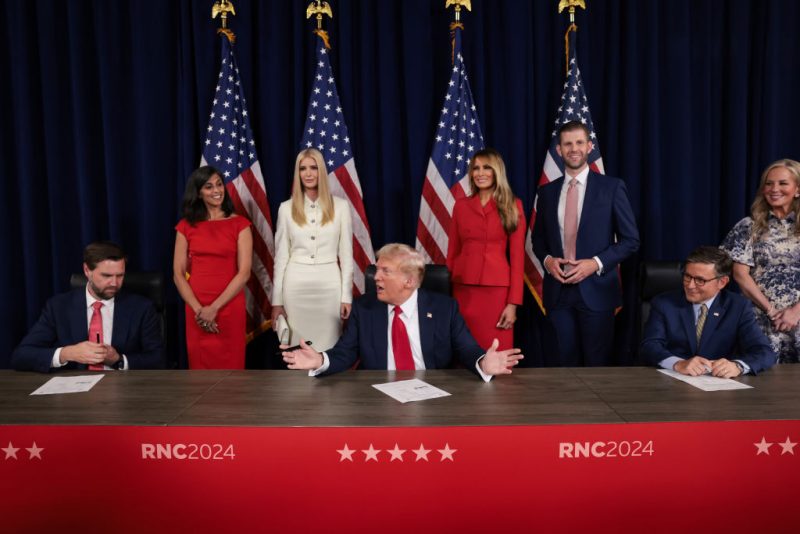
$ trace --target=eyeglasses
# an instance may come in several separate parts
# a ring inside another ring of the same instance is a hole
[[[686,285],[690,284],[693,280],[697,287],[703,287],[706,283],[722,278],[722,276],[717,276],[713,278],[709,279],[705,279],[700,277],[696,277],[683,272],[682,278],[683,284]]]

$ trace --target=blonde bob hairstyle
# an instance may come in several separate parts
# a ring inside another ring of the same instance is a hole
[[[478,189],[473,178],[473,170],[477,158],[484,158],[494,173],[495,187],[492,195],[496,203],[503,227],[507,234],[514,232],[518,226],[519,213],[516,204],[516,199],[510,187],[507,177],[504,162],[499,152],[492,148],[485,148],[476,152],[470,160],[469,169],[469,179],[471,195],[478,194]]]
[[[751,206],[751,217],[753,221],[751,233],[751,240],[756,241],[766,234],[768,227],[768,219],[771,209],[765,197],[764,191],[765,183],[771,171],[778,168],[786,168],[793,177],[796,184],[800,189],[800,163],[791,159],[782,159],[774,162],[767,167],[762,174],[754,202]],[[796,236],[800,235],[800,198],[795,197],[791,205],[791,211],[794,211],[795,219],[793,234]]]
[[[334,205],[331,193],[328,187],[328,179],[326,166],[322,155],[317,149],[309,148],[300,152],[297,156],[294,168],[294,173],[291,198],[292,202],[292,218],[300,227],[307,223],[304,210],[304,197],[305,189],[300,178],[300,165],[302,160],[306,158],[310,158],[314,160],[318,170],[318,197],[317,201],[322,211],[322,215],[321,224],[324,225],[334,220]]]

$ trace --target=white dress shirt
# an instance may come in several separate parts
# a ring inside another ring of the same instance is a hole
[[[564,234],[565,230],[564,225],[567,192],[569,188],[569,184],[573,177],[568,174],[565,174],[559,198],[557,213],[559,228],[562,244],[564,243]],[[577,211],[577,224],[576,228],[580,228],[580,223],[590,168],[588,166],[574,177],[577,181],[576,185],[578,194]],[[597,262],[598,266],[597,275],[602,274],[603,265],[598,256],[592,258]]]
[[[115,299],[114,298],[107,300],[100,300],[104,305],[100,308],[100,312],[103,328],[103,343],[107,345],[111,344],[113,329],[113,323]],[[86,304],[87,341],[88,339],[88,333],[92,317],[94,312],[93,305],[97,300],[88,292],[88,282],[85,290]],[[63,347],[60,347],[55,350],[53,358],[51,363],[51,367],[56,368],[65,366],[68,362],[60,363],[60,354]],[[120,355],[123,360],[123,365],[122,370],[128,369],[128,364],[127,359],[124,355]],[[104,364],[104,369],[109,370],[114,369]],[[89,341],[96,342],[96,340],[90,340]]]

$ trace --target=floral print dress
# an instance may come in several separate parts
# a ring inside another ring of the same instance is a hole
[[[793,234],[796,215],[792,212],[783,220],[770,213],[768,217],[768,230],[755,241],[751,238],[752,219],[748,216],[737,223],[723,241],[721,248],[727,251],[735,262],[750,266],[750,274],[760,289],[774,307],[781,309],[789,307],[800,301],[800,237]],[[800,356],[800,327],[790,332],[779,332],[774,329],[767,314],[754,305],[756,320],[769,339],[772,346],[778,355],[778,363],[797,363]]]

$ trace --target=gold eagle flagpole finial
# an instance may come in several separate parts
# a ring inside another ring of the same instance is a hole
[[[231,43],[235,43],[235,35],[231,30],[227,28],[227,21],[228,13],[235,16],[236,15],[233,4],[228,0],[217,0],[212,7],[211,17],[214,19],[219,15],[221,20],[221,28],[218,28],[217,33],[222,33],[228,38]]]
[[[455,10],[455,21],[456,23],[460,22],[460,18],[461,10],[462,6],[471,12],[471,0],[446,0],[445,9],[449,8],[450,6],[454,6]]]
[[[569,68],[569,34],[573,31],[577,32],[578,27],[575,23],[575,11],[577,6],[585,10],[586,9],[585,0],[560,0],[558,6],[558,12],[563,13],[564,9],[569,8],[570,24],[565,34],[565,70],[568,74]]]
[[[328,2],[320,1],[322,0],[314,0],[307,6],[306,16],[308,20],[314,15],[316,15],[317,27],[313,32],[322,39],[326,49],[330,49],[330,45],[328,33],[324,30],[322,28],[323,15],[327,15],[331,18],[333,18],[332,10]]]
[[[445,10],[451,6],[454,6],[455,14],[455,20],[450,24],[451,38],[451,63],[454,63],[455,57],[454,58],[455,46],[455,31],[458,27],[463,31],[464,26],[460,19],[461,11],[462,6],[471,12],[471,0],[446,0],[445,5]]]

